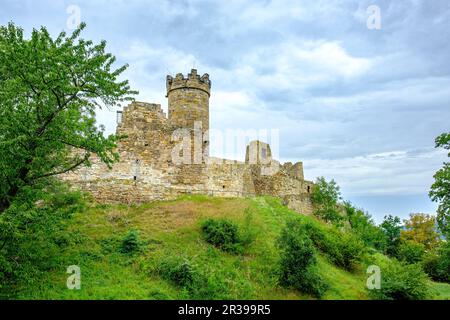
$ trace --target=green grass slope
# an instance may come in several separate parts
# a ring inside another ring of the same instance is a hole
[[[280,287],[277,282],[277,264],[279,257],[276,240],[289,217],[299,215],[280,204],[278,200],[266,197],[243,199],[214,198],[203,196],[187,196],[174,201],[158,202],[139,206],[111,205],[98,205],[77,214],[70,220],[65,237],[67,243],[51,268],[42,273],[30,284],[20,289],[18,298],[25,299],[230,299],[313,299],[307,295]],[[319,255],[319,273],[330,283],[324,299],[368,299],[366,286],[366,262],[352,273],[338,268],[329,262],[325,256]],[[203,241],[200,224],[207,218],[226,218],[238,224],[240,228],[254,235],[255,239],[242,255],[228,254]],[[202,296],[198,296],[164,279],[156,270],[161,262],[175,258],[185,259],[207,277],[207,289]],[[132,255],[120,252],[121,241],[130,229],[138,231],[140,239],[144,244],[141,251]],[[66,284],[67,276],[66,270],[69,265],[78,265],[81,269],[81,290],[68,290]],[[450,298],[450,285],[430,283],[438,299]],[[302,215],[302,219],[316,219]]]

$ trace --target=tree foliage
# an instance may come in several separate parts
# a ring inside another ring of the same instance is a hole
[[[319,177],[316,181],[311,197],[313,203],[315,207],[314,214],[325,221],[336,224],[339,224],[343,219],[340,208],[338,203],[341,199],[340,188],[334,180],[327,182],[324,177]]]
[[[211,244],[225,251],[236,253],[242,252],[242,240],[237,225],[231,221],[227,219],[208,219],[203,222],[201,227],[203,235],[206,241]]]
[[[371,216],[367,213],[362,210],[355,207],[349,202],[344,202],[344,207],[349,224],[353,233],[357,234],[366,245],[374,248],[384,253],[387,243],[387,239],[382,229],[375,224]]]
[[[426,254],[422,262],[423,269],[433,280],[437,281],[450,283],[450,242],[442,242],[440,246],[435,250]]]
[[[47,187],[47,192],[43,194],[40,202],[37,206],[27,201],[23,202],[15,201],[11,207],[0,216],[0,299],[7,298],[15,298],[16,291],[21,287],[30,285],[38,279],[41,272],[51,269],[61,263],[61,251],[79,240],[77,234],[67,232],[71,217],[76,213],[84,211],[87,205],[85,195],[77,191],[72,191],[65,185],[61,183],[55,183]]]
[[[283,230],[278,241],[278,247],[281,253],[279,276],[279,280],[281,285],[289,288],[293,288],[305,293],[309,293],[318,298],[322,297],[328,287],[326,283],[319,274],[317,268],[317,260],[315,254],[315,250],[312,242],[308,235],[304,225],[297,221],[291,219]]]
[[[446,234],[448,238],[450,234],[450,162],[445,162],[443,167],[439,170],[438,170],[434,176],[435,181],[431,187],[429,194],[431,199],[439,204],[437,211],[437,219],[438,225],[442,233]],[[436,148],[440,147],[445,149],[450,150],[450,133],[445,133],[436,138]],[[450,157],[450,151],[448,156]]]
[[[422,244],[417,242],[411,241],[401,241],[401,242],[398,248],[397,258],[401,261],[406,262],[404,263],[412,264],[420,262],[423,258],[425,253],[425,246]]]
[[[400,218],[396,216],[389,215],[384,217],[382,224],[380,225],[387,238],[386,253],[390,256],[395,258],[398,254],[399,246],[401,242],[400,239],[401,230],[402,228]]]
[[[0,214],[10,207],[16,198],[28,191],[29,201],[36,201],[40,192],[30,192],[29,190],[43,190],[50,182],[49,178],[75,169],[82,165],[88,165],[91,154],[96,153],[104,163],[110,165],[118,159],[118,154],[113,151],[118,137],[111,135],[105,138],[103,134],[104,129],[96,127],[95,108],[104,106],[114,106],[125,100],[132,100],[131,95],[137,93],[129,89],[128,81],[119,79],[127,65],[114,69],[115,57],[105,51],[106,41],[97,44],[79,37],[86,24],[82,24],[69,36],[62,32],[54,40],[45,27],[32,31],[31,38],[26,39],[22,29],[11,23],[6,26],[0,26]]]
[[[380,289],[374,289],[369,291],[370,296],[375,299],[386,300],[422,300],[430,298],[430,292],[427,283],[428,278],[421,268],[418,264],[407,264],[401,263],[395,260],[391,260],[388,265],[382,266],[382,272]]]
[[[430,215],[422,213],[413,213],[408,220],[404,220],[405,229],[401,230],[401,240],[414,242],[422,245],[428,250],[435,248],[439,242],[439,235],[436,230],[436,221],[434,217]]]

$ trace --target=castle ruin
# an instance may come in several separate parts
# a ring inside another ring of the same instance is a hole
[[[243,197],[263,195],[278,197],[290,208],[304,214],[310,214],[312,210],[310,194],[313,183],[304,179],[302,162],[281,164],[273,158],[269,144],[259,141],[251,141],[247,147],[245,161],[228,160],[209,157],[209,100],[211,92],[211,82],[208,74],[200,75],[193,68],[186,78],[181,72],[174,77],[168,75],[166,80],[168,104],[168,116],[163,112],[161,105],[139,102],[133,102],[118,113],[116,134],[126,136],[116,144],[121,160],[110,169],[95,156],[92,160],[92,165],[64,175],[63,179],[91,193],[98,202],[105,203],[140,203],[158,200],[170,200],[184,194],[201,194],[224,197]]]

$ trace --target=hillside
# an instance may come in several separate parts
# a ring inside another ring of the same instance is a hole
[[[115,205],[96,205],[76,214],[68,223],[67,230],[60,235],[61,249],[52,257],[52,261],[46,271],[37,274],[31,283],[18,289],[18,298],[25,299],[181,299],[190,298],[209,299],[313,299],[307,295],[280,287],[277,283],[276,269],[279,255],[276,245],[276,240],[289,217],[299,216],[280,204],[276,199],[265,197],[242,199],[230,199],[199,196],[186,196],[174,201],[158,202],[137,206]],[[371,262],[369,258],[353,272],[344,271],[330,263],[325,256],[319,254],[319,272],[330,285],[324,299],[367,299],[365,269]],[[254,235],[254,240],[242,255],[226,253],[203,241],[200,225],[207,218],[221,218],[225,217],[238,224],[240,228]],[[155,271],[161,262],[184,258],[207,277],[207,296],[196,296],[166,280]],[[142,243],[142,251],[132,255],[120,252],[119,248],[122,240],[129,230],[136,230]],[[81,290],[68,290],[66,286],[67,267],[71,265],[78,265],[81,269]],[[450,299],[450,285],[430,283],[436,299]],[[301,219],[317,220],[313,217],[301,216]]]

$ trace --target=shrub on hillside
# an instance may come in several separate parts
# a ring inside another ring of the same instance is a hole
[[[242,245],[242,241],[239,235],[238,226],[232,222],[226,219],[209,219],[204,221],[201,227],[205,240],[209,243],[226,252],[239,253],[243,251]]]
[[[335,252],[335,256],[330,259],[337,265],[349,271],[353,270],[356,266],[362,259],[363,254],[365,253],[366,249],[362,241],[358,237],[351,233],[347,232],[336,232],[329,238],[334,239],[330,242],[335,244],[336,249]]]
[[[130,254],[139,251],[141,247],[141,243],[139,239],[139,235],[137,231],[135,230],[129,230],[127,234],[123,237],[121,245],[121,252]]]
[[[350,271],[354,269],[357,263],[361,261],[366,249],[363,242],[355,235],[349,232],[344,232],[334,228],[326,228],[311,222],[306,222],[304,227],[308,235],[318,249],[327,255],[330,261],[336,265]]]
[[[162,261],[158,267],[159,274],[165,279],[180,287],[191,288],[200,276],[197,270],[189,260],[180,260],[177,259],[173,260],[166,260]]]
[[[346,214],[347,219],[351,228],[352,232],[359,236],[366,246],[372,247],[381,252],[385,252],[387,243],[387,238],[385,234],[381,228],[375,225],[375,223],[370,215],[362,210],[355,207],[349,202],[344,202],[344,207]]]
[[[407,264],[401,263],[395,260],[391,260],[385,267],[381,268],[381,284],[380,289],[375,289],[369,290],[369,295],[375,299],[384,300],[420,300],[429,298],[429,293],[427,283],[428,278],[421,268],[418,264]]]
[[[290,221],[282,232],[278,242],[278,246],[281,252],[280,268],[279,273],[279,281],[282,286],[293,288],[305,293],[310,294],[318,298],[322,297],[328,286],[320,276],[317,270],[315,252],[312,241],[309,238],[304,227],[297,221]]]
[[[223,299],[227,298],[228,288],[222,277],[217,274],[209,278],[197,265],[193,264],[190,260],[177,257],[172,257],[161,261],[156,269],[157,274],[174,285],[180,288],[184,293],[187,299]]]
[[[399,245],[398,249],[397,258],[402,261],[407,262],[405,263],[412,264],[417,263],[421,261],[425,253],[425,248],[422,244],[410,241],[404,241]]]
[[[426,254],[422,262],[423,269],[433,280],[441,282],[445,282],[450,283],[450,243],[445,243],[435,252],[431,252]]]
[[[55,268],[59,262],[61,248],[71,244],[80,238],[68,236],[66,229],[67,225],[74,213],[81,212],[87,207],[83,193],[76,191],[72,191],[62,183],[57,183],[47,188],[42,200],[36,203],[30,202],[25,193],[24,198],[18,199],[5,211],[0,216],[0,299],[4,298],[9,299],[15,296],[15,290],[21,286],[26,286],[36,278],[42,271]],[[32,192],[34,190],[26,190]]]

